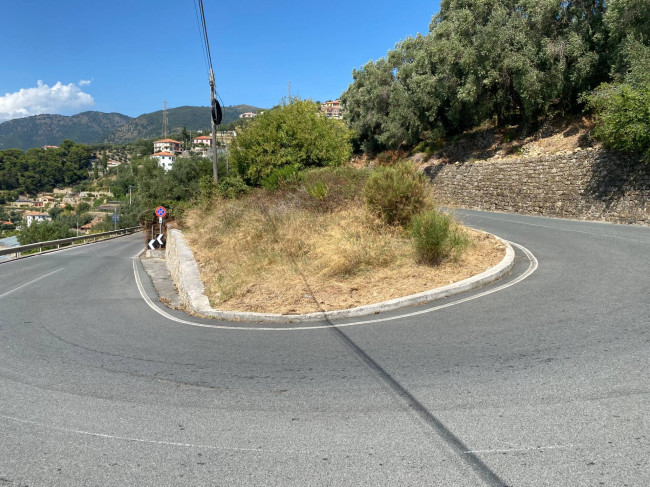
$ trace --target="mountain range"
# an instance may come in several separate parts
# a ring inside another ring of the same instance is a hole
[[[46,145],[60,145],[63,140],[68,139],[78,143],[90,144],[99,143],[126,143],[134,140],[161,137],[163,133],[163,110],[145,114],[134,118],[123,114],[88,111],[71,116],[53,115],[39,115],[6,121],[0,124],[0,150],[15,148],[23,150]],[[189,131],[210,130],[210,107],[183,106],[167,110],[168,134],[179,133],[184,127]],[[238,119],[240,114],[251,111],[258,112],[259,108],[247,105],[224,106],[222,126]]]

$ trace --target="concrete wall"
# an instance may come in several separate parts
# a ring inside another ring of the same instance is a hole
[[[466,208],[580,219],[609,221],[621,223],[634,223],[650,225],[650,165],[634,157],[601,149],[579,149],[570,153],[532,158],[457,163],[446,165],[428,166],[425,171],[432,181],[439,204]]]
[[[169,229],[167,233],[165,253],[166,262],[172,279],[178,291],[182,306],[186,311],[200,313],[211,309],[207,298],[204,293],[204,287],[200,277],[200,273],[192,252],[185,240],[181,231],[174,229]]]

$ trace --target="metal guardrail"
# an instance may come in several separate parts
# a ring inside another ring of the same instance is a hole
[[[36,249],[39,249],[39,253],[49,249],[59,249],[64,246],[68,246],[78,242],[86,243],[88,241],[94,241],[116,236],[129,234],[141,230],[142,227],[132,227],[130,228],[117,230],[113,231],[67,238],[63,239],[41,242],[34,243],[21,246],[0,249],[0,256],[14,254],[17,258],[21,253]]]

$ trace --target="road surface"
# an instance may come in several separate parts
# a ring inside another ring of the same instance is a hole
[[[530,250],[530,256],[517,246],[516,264],[510,276],[478,291],[399,312],[340,322],[268,326],[229,324],[195,318],[160,306],[165,316],[151,308],[139,291],[155,301],[151,281],[133,257],[144,246],[141,234],[0,264],[0,486],[193,485],[323,486],[327,485],[554,486],[650,486],[650,228],[571,221],[459,210],[458,215],[465,223],[494,233]]]

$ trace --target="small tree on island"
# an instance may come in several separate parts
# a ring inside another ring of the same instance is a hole
[[[230,162],[249,185],[258,185],[275,171],[284,167],[290,166],[298,170],[309,167],[336,166],[348,160],[351,154],[350,132],[341,121],[326,118],[321,112],[318,103],[307,100],[292,99],[290,103],[276,107],[258,115],[239,131],[230,148]]]

